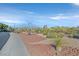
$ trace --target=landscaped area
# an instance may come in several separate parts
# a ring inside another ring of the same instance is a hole
[[[30,50],[31,55],[51,55],[49,56],[56,55],[61,55],[59,56],[64,55],[64,56],[67,55],[65,56],[69,55],[73,55],[74,56],[79,55],[79,44],[78,46],[79,43],[78,38],[79,40],[78,35],[79,28],[72,28],[58,27],[53,27],[55,28],[51,27],[53,28],[41,28],[40,30],[38,29],[34,29],[32,30],[36,32],[34,32],[30,31],[31,34],[29,35],[28,33],[30,32],[27,31],[19,33],[21,37],[22,37],[24,42],[28,48],[29,52]]]
[[[48,55],[46,56],[50,55],[49,56],[55,55],[53,56],[57,55],[61,55],[59,56],[64,55],[64,56],[67,55],[65,56],[69,55],[73,55],[74,56],[79,55],[79,44],[78,46],[79,42],[78,39],[79,41],[79,27],[52,27],[48,28],[47,25],[42,26],[44,27],[41,27],[37,28],[39,27],[35,28],[37,27],[31,28],[26,28],[28,27],[24,28],[14,28],[7,26],[8,27],[2,26],[1,29],[3,28],[4,30],[4,28],[7,29],[6,31],[17,33],[22,39],[22,40],[30,53],[30,55],[35,55],[40,56],[44,55],[44,56]],[[4,25],[6,25],[5,23]]]
[[[79,56],[79,4],[71,3],[54,3],[56,4],[50,3],[35,3],[37,4],[33,3],[15,4],[10,3],[12,4],[0,4],[0,55],[7,56],[12,55],[10,56],[14,55],[13,56],[19,55],[24,56],[30,55],[31,56]]]

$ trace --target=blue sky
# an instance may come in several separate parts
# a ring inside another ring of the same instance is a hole
[[[70,27],[75,26],[79,26],[79,4],[77,3],[54,3],[48,4],[50,3],[46,4],[48,3],[38,3],[40,4],[37,3],[33,4],[35,3],[30,3],[22,4],[18,3],[20,4],[0,4],[0,23],[4,23],[10,25],[14,25],[14,24],[18,26],[21,26],[19,25],[24,26],[28,24],[30,24],[36,26],[42,26],[46,25],[50,27],[55,26],[69,26]]]

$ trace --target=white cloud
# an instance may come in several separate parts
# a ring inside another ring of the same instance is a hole
[[[9,23],[21,23],[21,21],[16,21],[18,20],[14,21],[12,20],[8,20],[4,19],[6,20],[2,20],[2,22]]]
[[[74,5],[79,6],[79,3],[73,3]]]
[[[75,15],[72,17],[79,18],[79,15]]]
[[[68,19],[69,17],[63,15],[63,14],[59,14],[56,16],[48,17],[51,19],[57,20],[64,19]]]
[[[0,22],[9,23],[22,23],[22,20],[21,22],[20,17],[12,15],[6,15],[4,16],[0,16]]]
[[[69,16],[62,15],[59,15],[55,16],[49,17],[50,19],[57,20],[68,19],[72,19],[79,18],[79,15],[75,15]]]
[[[67,19],[69,17],[63,16],[56,16],[52,17],[48,17],[51,19],[57,20],[62,19]]]

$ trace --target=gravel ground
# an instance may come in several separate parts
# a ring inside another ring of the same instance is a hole
[[[56,51],[54,47],[49,43],[48,45],[46,40],[48,40],[44,37],[36,34],[32,35],[28,35],[27,33],[20,33],[20,37],[22,37],[22,39],[29,51],[32,56],[56,56]],[[62,45],[62,48],[60,52],[58,52],[58,56],[79,56],[79,43],[78,39],[74,39],[65,37],[64,38]],[[45,44],[45,42],[46,42],[46,43]],[[53,44],[53,43],[52,42],[52,44]]]
[[[41,36],[36,34],[32,35],[29,35],[25,33],[20,33],[20,37],[22,37],[22,39],[29,51],[32,56],[51,56],[55,54],[55,49],[48,44],[33,44],[31,43],[36,43],[42,40],[45,40],[45,38]]]

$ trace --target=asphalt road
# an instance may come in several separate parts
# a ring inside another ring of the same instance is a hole
[[[2,48],[8,40],[10,36],[9,32],[3,33],[5,32],[0,32],[0,51]]]
[[[2,41],[5,41],[2,43],[2,42],[0,42],[1,45],[0,46],[3,46],[2,49],[0,50],[0,56],[26,56],[29,55],[28,51],[24,45],[24,43],[21,41],[21,38],[16,34],[15,33],[3,32],[2,34],[0,34],[0,41],[2,37]],[[4,37],[4,38],[3,37]],[[4,44],[3,43],[4,43]],[[3,44],[3,45],[2,44]],[[3,45],[4,45],[4,46]]]

